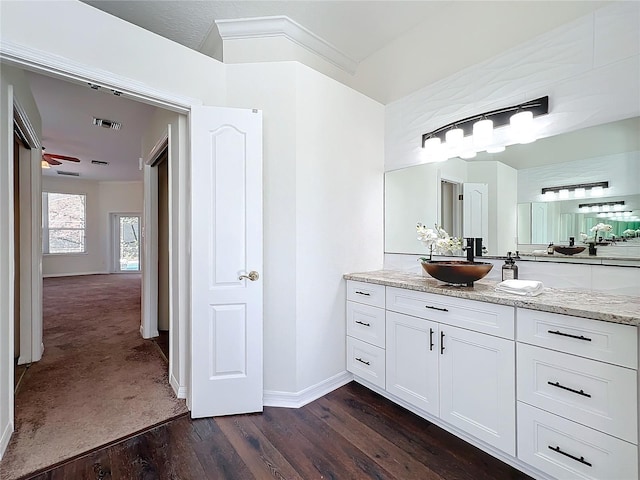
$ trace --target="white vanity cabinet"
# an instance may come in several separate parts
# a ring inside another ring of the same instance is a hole
[[[387,287],[386,312],[386,391],[511,455],[515,455],[515,354],[513,337],[514,308],[391,287]],[[496,333],[512,338],[499,338]],[[467,327],[452,327],[451,323]],[[492,335],[483,332],[488,330]]]
[[[347,370],[381,388],[385,388],[385,377],[386,373],[385,362],[385,286],[352,281],[347,281],[347,340],[346,344],[347,362]]]
[[[479,289],[469,294],[472,298],[458,298],[458,291],[448,291],[451,295],[427,292],[440,290],[408,275],[390,273],[387,285],[347,280],[347,368],[361,383],[506,462],[539,479],[638,480],[640,427],[638,366],[640,338],[637,326],[529,309],[529,299],[498,299],[512,305],[504,305],[482,300],[495,295],[493,289],[485,294]],[[557,308],[559,298],[545,292],[549,300],[537,308]],[[596,305],[615,305],[621,299],[602,296]],[[373,272],[372,276],[381,283],[387,274]],[[636,322],[636,315],[626,313],[630,322]],[[557,291],[561,302],[568,293]],[[631,297],[624,305],[636,305]],[[572,309],[581,311],[574,300]],[[400,286],[415,285],[416,290]]]
[[[637,327],[518,308],[517,343],[518,452],[518,458],[555,478],[570,479],[597,479],[636,480],[638,476],[638,414]]]

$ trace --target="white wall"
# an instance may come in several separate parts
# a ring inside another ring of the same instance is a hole
[[[640,111],[640,2],[616,2],[483,62],[469,67],[387,105],[385,139],[385,170],[391,170],[420,163],[421,135],[461,118],[546,95],[550,95],[550,114],[534,119],[541,138],[616,120],[638,116]]]
[[[54,0],[21,2],[5,1],[0,2],[0,35],[2,52],[10,52],[17,48],[24,54],[29,54],[35,59],[43,58],[42,52],[55,55],[72,70],[79,65],[93,69],[96,77],[92,80],[113,78],[120,76],[132,79],[132,83],[149,89],[189,98],[209,104],[224,102],[226,88],[223,64],[207,56],[145,30],[76,0]]]
[[[264,122],[264,337],[265,392],[294,394],[344,371],[344,285],[341,276],[348,271],[380,268],[382,261],[382,170],[383,106],[305,66],[291,62],[277,63],[230,65],[228,69],[228,102],[230,106],[262,109]]]
[[[345,284],[341,277],[343,273],[381,267],[383,244],[383,167],[384,109],[382,105],[303,65],[297,65],[296,144],[296,263],[297,379],[297,391],[303,390],[345,370]]]
[[[295,199],[297,130],[296,125],[296,65],[292,62],[282,63],[229,65],[227,69],[228,95],[228,106],[263,109],[263,199],[264,272],[260,272],[264,282],[264,390],[296,392],[296,307],[295,303],[296,281],[296,208]]]
[[[80,254],[43,254],[43,277],[83,274],[108,273],[113,270],[112,237],[109,214],[119,212],[133,213],[142,211],[142,182],[104,182],[88,181],[80,179],[69,179],[43,176],[43,192],[86,194],[86,236],[85,243],[86,253]]]

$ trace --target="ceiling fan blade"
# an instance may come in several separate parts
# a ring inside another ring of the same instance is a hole
[[[57,166],[58,165],[62,165],[62,162],[60,162],[54,159],[46,159],[47,162],[51,165]]]
[[[79,158],[62,155],[56,154],[45,153],[43,156],[48,158],[49,159],[53,159],[53,158],[67,161],[76,162],[80,162]]]

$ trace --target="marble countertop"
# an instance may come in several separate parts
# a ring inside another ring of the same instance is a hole
[[[495,291],[495,285],[500,282],[484,280],[476,281],[473,287],[462,287],[447,285],[430,277],[412,273],[388,270],[380,270],[369,272],[345,274],[345,279],[450,296],[548,312],[571,315],[605,321],[636,326],[640,325],[640,297],[608,294],[583,290],[577,290],[544,288],[543,294],[533,297]]]

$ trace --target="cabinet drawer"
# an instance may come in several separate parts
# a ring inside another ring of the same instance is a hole
[[[381,308],[385,308],[385,285],[379,285],[362,282],[347,280],[347,300],[363,303]]]
[[[637,368],[637,327],[546,312],[517,308],[518,341],[619,365],[631,368]]]
[[[525,404],[518,402],[518,458],[532,466],[558,479],[593,479],[638,480],[638,453],[637,446]]]
[[[385,350],[354,338],[347,336],[347,370],[377,386],[385,389]]]
[[[385,310],[380,308],[349,301],[347,301],[347,334],[358,339],[383,348],[385,347]]]
[[[456,326],[513,340],[514,336],[514,308],[507,306],[452,297],[391,287],[387,287],[386,299],[387,309],[394,311],[432,320],[449,325]]]
[[[637,371],[563,353],[523,344],[517,344],[517,395],[517,399],[630,442],[637,443]]]

